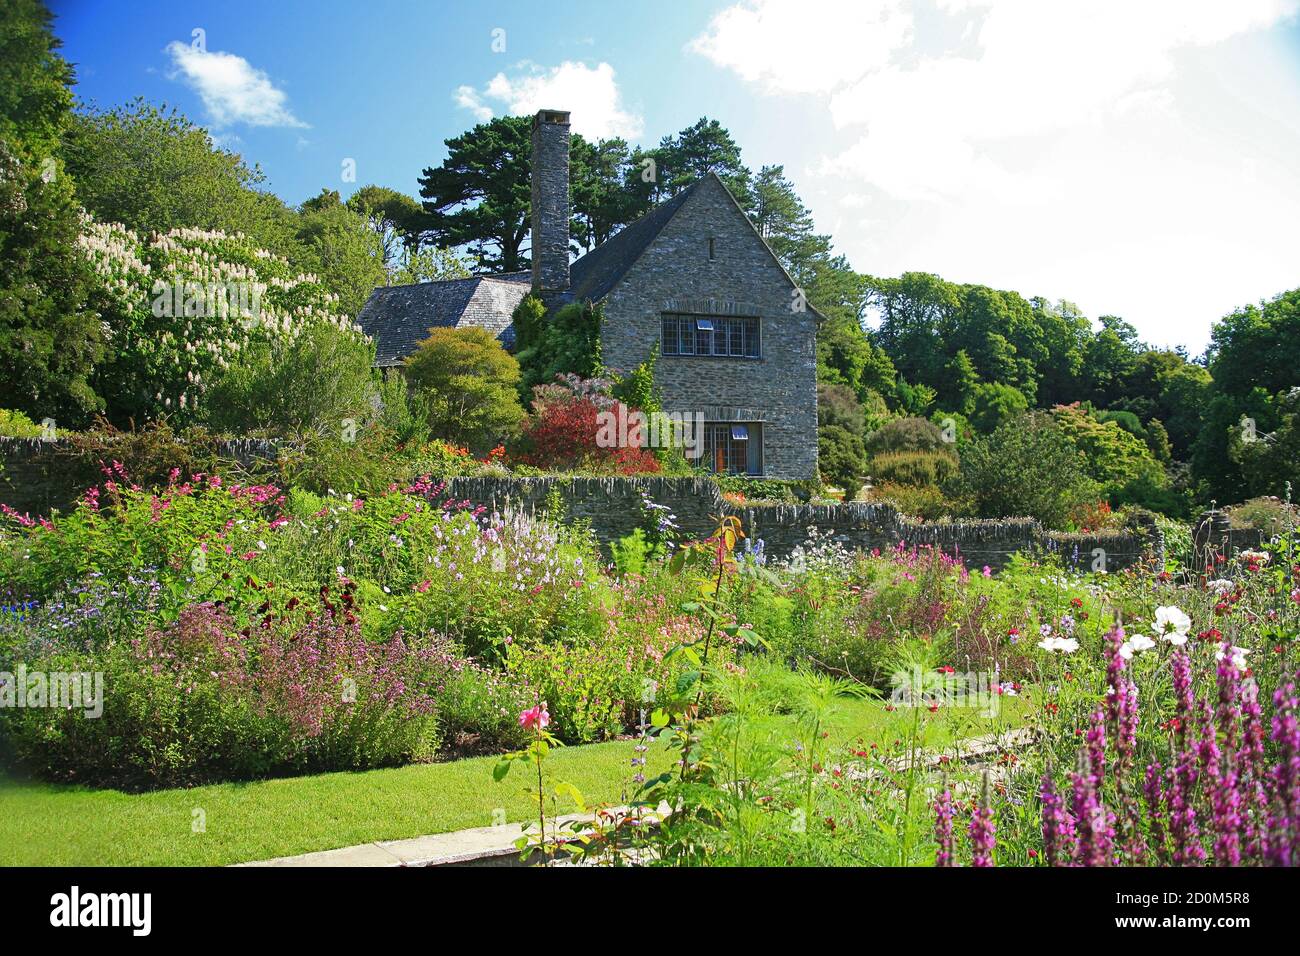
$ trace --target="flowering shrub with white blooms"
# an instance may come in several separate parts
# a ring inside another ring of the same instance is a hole
[[[181,228],[146,238],[119,224],[97,222],[87,216],[79,244],[104,282],[100,310],[113,357],[101,369],[101,387],[116,418],[141,421],[165,415],[181,425],[203,421],[203,395],[226,370],[260,346],[291,342],[310,329],[326,326],[362,340],[365,336],[349,318],[338,313],[338,301],[315,276],[297,274],[288,261],[257,247],[243,235]]]

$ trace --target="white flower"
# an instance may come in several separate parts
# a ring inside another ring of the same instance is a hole
[[[1208,582],[1207,587],[1221,596],[1230,593],[1235,590],[1236,586],[1234,582],[1228,579],[1216,579]]]
[[[1132,659],[1134,652],[1131,642],[1125,642],[1120,646],[1118,651],[1121,657],[1127,660]]]
[[[1147,636],[1139,634],[1136,634],[1131,636],[1127,642],[1133,650],[1139,652],[1151,649],[1156,646],[1156,642]]]
[[[337,575],[341,578],[346,576],[345,570],[343,566],[337,566],[336,569]]]
[[[268,548],[264,540],[257,540],[257,545],[259,549],[264,551]]]
[[[1156,608],[1153,628],[1156,633],[1163,636],[1176,635],[1185,636],[1189,633],[1191,626],[1190,618],[1179,608],[1172,606],[1161,606]]]
[[[1248,666],[1245,656],[1251,653],[1248,649],[1225,644],[1215,651],[1215,659],[1220,662],[1230,655],[1233,668],[1239,671],[1245,671]]]
[[[1077,651],[1079,645],[1077,639],[1071,638],[1051,637],[1047,637],[1037,643],[1039,647],[1049,652],[1058,651],[1069,654]]]

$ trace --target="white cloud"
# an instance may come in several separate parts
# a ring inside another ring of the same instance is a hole
[[[862,0],[803,0],[799,2],[764,1],[730,7],[716,15],[705,32],[692,41],[689,48],[773,92],[824,93],[885,65],[911,35],[912,17],[903,0],[889,0],[873,3]]]
[[[1300,100],[1295,74],[1255,34],[1300,12],[1300,0],[942,0],[778,3],[774,0],[744,0],[718,14],[690,47],[771,95],[812,96],[823,105],[822,159],[811,164],[807,181],[814,211],[829,210],[825,223],[858,267],[878,275],[918,269],[1076,301],[1092,314],[1124,313],[1155,341],[1203,345],[1210,320],[1242,303],[1294,286],[1294,268],[1286,266],[1286,220],[1300,211],[1300,195],[1285,157],[1300,148],[1300,129],[1286,120]],[[871,228],[854,216],[871,197]]]
[[[644,127],[642,118],[624,107],[612,65],[602,62],[593,68],[579,62],[566,61],[548,71],[527,62],[520,64],[520,72],[511,77],[499,72],[481,92],[470,86],[460,86],[453,95],[457,105],[469,110],[481,122],[498,112],[514,115],[527,115],[546,108],[570,111],[574,131],[593,139],[616,137],[634,139],[640,136]]]
[[[275,86],[265,72],[254,68],[245,58],[227,52],[203,50],[174,40],[166,48],[175,68],[173,76],[180,75],[188,85],[198,93],[213,125],[219,127],[242,123],[252,126],[307,128],[307,124],[297,119],[288,107],[286,94]]]

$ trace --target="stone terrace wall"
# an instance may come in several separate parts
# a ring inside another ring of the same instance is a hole
[[[868,503],[734,507],[723,500],[715,481],[699,478],[454,478],[448,484],[451,497],[499,509],[510,506],[536,510],[557,490],[570,519],[586,519],[603,545],[632,532],[641,522],[641,493],[672,509],[683,532],[690,537],[705,537],[714,527],[713,516],[725,513],[740,516],[747,535],[764,540],[765,551],[772,557],[783,558],[808,540],[810,527],[851,549],[893,548],[899,544],[930,545],[947,553],[961,555],[969,567],[1001,569],[1016,552],[1037,549],[1061,554],[1067,565],[1087,569],[1097,566],[1114,572],[1151,556],[1163,562],[1164,538],[1153,524],[1140,533],[1081,535],[1047,532],[1034,520],[1021,518],[924,523],[907,517],[888,504]]]
[[[553,492],[558,492],[569,520],[586,520],[603,546],[632,532],[642,521],[642,493],[672,509],[685,536],[699,539],[711,533],[719,514],[735,514],[741,519],[747,535],[762,539],[768,556],[783,558],[810,539],[810,528],[850,549],[892,548],[899,544],[928,545],[963,557],[968,567],[1001,569],[1016,552],[1036,549],[1059,553],[1068,566],[1117,571],[1151,555],[1163,560],[1164,540],[1153,524],[1143,534],[1075,535],[1044,531],[1035,520],[1018,518],[925,523],[907,517],[888,504],[868,503],[735,507],[723,500],[716,482],[707,478],[488,478],[460,477],[449,480],[448,495],[499,510],[509,507],[540,511]],[[0,438],[0,501],[32,515],[48,514],[51,508],[69,511],[80,492],[97,477],[66,441]],[[219,442],[216,452],[247,467],[276,458],[280,449],[275,443],[257,440]]]
[[[96,462],[79,452],[75,443],[67,438],[52,440],[0,437],[0,501],[23,513],[47,516],[54,508],[67,513],[83,491],[100,478]],[[281,450],[277,442],[259,439],[234,439],[214,442],[211,452],[220,459],[238,461],[244,468],[252,468],[259,463],[276,460]],[[114,440],[130,441],[125,438],[105,440],[110,448]]]

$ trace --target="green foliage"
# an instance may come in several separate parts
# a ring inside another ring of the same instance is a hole
[[[657,342],[651,349],[650,356],[630,372],[615,381],[612,388],[612,395],[630,408],[637,409],[648,415],[663,409],[655,382],[655,369],[659,355],[659,347]]]
[[[1251,499],[1233,507],[1228,511],[1233,527],[1258,529],[1263,532],[1266,538],[1291,533],[1300,527],[1300,509],[1293,503],[1269,496]]]
[[[973,393],[971,423],[980,431],[986,434],[991,433],[1004,423],[1012,420],[1027,410],[1029,406],[1028,400],[1021,392],[1012,386],[997,382],[976,384]]]
[[[384,284],[387,277],[384,266],[384,249],[382,237],[374,231],[365,217],[338,201],[338,194],[333,193],[330,201],[313,205],[311,200],[303,204],[295,237],[304,249],[296,259],[298,267],[326,278],[329,290],[337,296],[340,310],[348,316],[357,316],[375,287]]]
[[[279,199],[262,188],[266,179],[260,167],[248,167],[239,154],[216,147],[208,132],[174,110],[155,106],[138,97],[127,105],[107,110],[87,109],[76,115],[65,144],[68,170],[77,185],[78,198],[92,215],[103,222],[119,223],[143,235],[183,228],[239,233],[281,255],[292,255],[296,215]]]
[[[982,517],[1025,516],[1036,518],[1049,528],[1066,528],[1071,513],[1077,506],[1097,500],[1100,488],[1088,474],[1085,460],[1070,438],[1049,414],[1030,413],[999,426],[991,435],[977,438],[963,454],[960,473],[943,487],[946,494],[968,503],[975,515]]]
[[[662,550],[653,542],[648,539],[646,531],[637,527],[633,532],[612,542],[610,546],[611,556],[616,573],[621,576],[642,574],[650,562],[661,556]]]
[[[426,167],[419,179],[424,215],[418,219],[418,226],[440,247],[472,247],[481,270],[492,272],[514,272],[527,268],[529,261],[520,250],[529,230],[531,159],[531,117],[496,117],[444,142],[449,154],[438,167]]]
[[[940,428],[925,419],[917,417],[905,417],[891,420],[869,436],[866,443],[866,449],[872,456],[890,452],[907,451],[941,451],[949,446]]]
[[[878,484],[872,490],[871,499],[891,503],[902,513],[926,520],[936,520],[961,514],[961,504],[948,499],[938,485],[903,484],[886,481]]]
[[[316,324],[290,340],[279,339],[257,342],[242,350],[240,360],[221,375],[207,396],[204,417],[211,426],[233,434],[257,431],[296,436],[307,433],[328,434],[343,438],[371,416],[375,391],[372,372],[374,344],[350,331],[327,324]]]
[[[61,43],[51,31],[52,15],[41,0],[13,0],[0,11],[0,139],[27,150],[26,159],[51,156],[58,152],[59,142],[68,121],[73,100],[71,89],[75,79],[73,67],[58,53]]]
[[[61,139],[71,118],[73,70],[57,51],[60,45],[50,30],[51,17],[44,5],[34,0],[17,0],[0,10],[0,262],[0,382],[4,382],[5,403],[38,419],[49,417],[74,426],[84,424],[104,407],[91,382],[92,367],[104,355],[104,335],[90,300],[96,286],[90,266],[78,252],[79,210],[72,179],[67,175]]]
[[[517,398],[520,375],[519,364],[486,329],[474,327],[456,328],[433,328],[406,362],[406,372],[411,384],[428,406],[428,421],[432,435],[477,449],[485,450],[516,434],[524,417],[524,411]]]
[[[945,439],[959,455],[975,437],[975,431],[967,417],[959,413],[939,410],[931,414],[929,421],[940,430]]]
[[[144,239],[124,227],[90,222],[79,242],[101,285],[100,311],[113,345],[111,355],[96,369],[96,386],[108,401],[108,418],[119,426],[167,415],[184,424],[207,421],[207,416],[250,416],[244,427],[338,427],[322,421],[353,402],[367,372],[371,347],[362,333],[336,311],[335,299],[317,278],[297,274],[287,261],[267,253],[245,237],[181,229]],[[229,373],[235,377],[228,390],[236,408],[211,407],[204,395]],[[295,391],[278,396],[258,387],[281,383]],[[306,402],[302,410],[286,404],[289,399]],[[286,362],[303,363],[302,367],[284,368]]]
[[[389,275],[398,270],[399,265],[409,265],[418,239],[418,220],[422,211],[420,204],[412,197],[391,188],[370,184],[361,187],[348,198],[346,205],[349,210],[361,216],[378,239],[382,250],[382,267]],[[429,281],[414,279],[408,281]],[[435,253],[443,250],[432,249]]]
[[[876,481],[915,486],[939,485],[952,479],[958,473],[958,461],[956,455],[946,450],[940,451],[906,451],[881,453],[872,457],[870,464],[872,478]]]
[[[463,258],[452,250],[435,247],[427,247],[419,249],[411,249],[406,252],[392,277],[393,284],[409,284],[467,278],[471,276],[468,266]]]
[[[6,437],[29,438],[42,437],[43,429],[20,411],[0,408],[0,436]]]
[[[1144,441],[1126,430],[1114,419],[1100,421],[1081,406],[1057,406],[1051,414],[1066,436],[1083,455],[1088,475],[1100,485],[1104,494],[1113,498],[1133,487],[1147,489],[1148,495],[1168,487],[1168,481],[1162,468]]]
[[[391,434],[399,445],[420,445],[429,440],[429,405],[427,397],[411,391],[408,387],[407,376],[396,371],[380,373],[378,377],[379,424]]]
[[[818,410],[818,427],[839,426],[861,439],[866,436],[867,428],[866,412],[852,390],[846,386],[819,382],[817,388]]]
[[[641,167],[634,163],[633,156],[626,141],[616,138],[590,143],[577,133],[571,136],[570,171],[573,216],[570,234],[582,249],[589,250],[610,238],[618,227],[632,222],[647,210],[646,199],[635,190],[627,188],[629,183],[640,179]]]
[[[557,375],[573,374],[583,378],[592,378],[601,371],[600,337],[603,320],[603,305],[586,302],[567,304],[552,312],[547,312],[535,297],[527,295],[514,312],[517,336],[516,353],[522,372],[520,390],[522,395],[531,395],[533,387],[554,381]]]
[[[834,484],[844,491],[845,500],[850,501],[856,498],[862,487],[867,471],[866,452],[861,438],[840,424],[821,426],[818,432],[818,469],[823,480]]]

